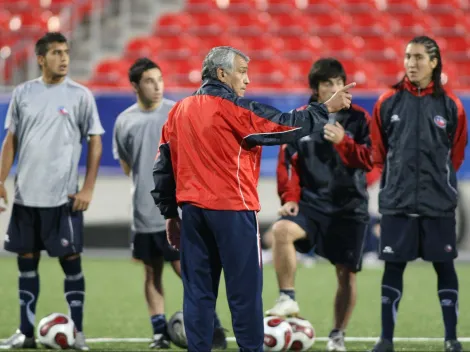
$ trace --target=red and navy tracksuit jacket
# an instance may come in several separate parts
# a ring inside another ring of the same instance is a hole
[[[154,167],[154,178],[155,188],[151,193],[162,214],[167,218],[177,216],[177,204],[189,203],[200,208],[215,210],[253,210],[258,211],[260,207],[257,190],[260,167],[261,149],[260,145],[273,145],[291,142],[303,136],[322,132],[329,115],[325,105],[313,103],[304,110],[290,113],[283,113],[272,107],[244,98],[237,97],[233,90],[221,82],[214,80],[206,80],[198,91],[177,103],[170,112],[168,119],[163,127],[161,141]]]
[[[350,109],[341,111],[336,114],[336,121],[340,123],[345,130],[345,136],[342,142],[338,144],[334,144],[324,139],[323,134],[317,134],[306,136],[292,143],[281,146],[278,159],[277,176],[278,193],[283,204],[290,201],[298,202],[309,207],[318,212],[329,215],[336,215],[364,221],[368,221],[368,199],[366,173],[372,169],[371,152],[371,144],[369,134],[369,128],[370,116],[366,111],[356,105],[352,105]]]
[[[448,90],[441,96],[433,96],[433,82],[424,89],[419,89],[406,78],[398,89],[389,90],[380,97],[374,109],[371,136],[373,143],[373,162],[376,167],[383,168],[379,198],[379,211],[383,214],[415,214],[432,217],[454,216],[457,200],[457,182],[456,173],[464,159],[464,152],[467,142],[467,121],[461,101]]]

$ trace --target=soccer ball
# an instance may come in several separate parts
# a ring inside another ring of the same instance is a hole
[[[293,317],[285,320],[290,324],[293,332],[292,337],[292,341],[291,345],[290,350],[295,351],[305,351],[309,349],[313,345],[315,341],[315,332],[313,327],[309,321],[305,319],[297,317]]]
[[[39,342],[47,348],[58,349],[65,349],[72,348],[75,342],[76,330],[74,323],[70,317],[66,315],[58,313],[52,313],[40,320],[37,329],[37,334]]]
[[[187,342],[185,331],[183,316],[183,311],[177,311],[173,315],[168,322],[167,327],[167,331],[169,335],[172,342],[179,347],[184,349],[188,347]]]
[[[283,319],[279,317],[273,316],[269,316],[264,318],[264,351],[286,351],[290,348],[292,340],[292,329],[289,323]]]

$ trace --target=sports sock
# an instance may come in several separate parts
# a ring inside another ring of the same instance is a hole
[[[382,296],[382,311],[381,315],[382,321],[382,330],[381,337],[390,341],[393,341],[394,330],[400,299],[401,299],[403,290],[403,274],[407,263],[390,262],[386,262],[382,282],[382,286],[381,290]]]
[[[214,314],[214,327],[215,329],[222,328],[222,326],[219,318],[216,312]]]
[[[34,330],[36,305],[39,294],[39,276],[37,272],[39,262],[39,258],[26,258],[18,256],[17,259],[17,263],[19,271],[19,289],[20,311],[20,331],[27,337],[34,337]]]
[[[69,306],[69,313],[76,326],[78,332],[83,332],[83,315],[85,295],[85,281],[81,266],[81,257],[76,257],[76,258],[69,260],[62,258],[59,260],[65,275],[64,286],[64,291],[65,297]]]
[[[295,300],[295,290],[293,289],[280,289],[280,293],[283,294],[287,295],[293,300]]]
[[[165,314],[156,314],[158,315],[154,315],[150,318],[154,335],[157,334],[165,334],[166,332],[167,324]]]
[[[440,301],[445,329],[445,340],[456,340],[457,338],[456,330],[458,318],[458,291],[459,289],[457,273],[456,273],[453,260],[448,262],[440,262],[432,263],[437,274],[438,280],[438,296]]]

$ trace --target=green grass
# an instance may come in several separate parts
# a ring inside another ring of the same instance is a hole
[[[129,259],[107,258],[84,258],[84,271],[86,276],[85,331],[88,338],[97,337],[151,337],[151,331],[143,294],[143,268]],[[441,337],[443,333],[441,313],[436,290],[436,279],[432,266],[422,263],[409,265],[405,273],[404,296],[401,302],[396,331],[397,337]],[[299,267],[296,278],[297,286],[297,299],[300,305],[302,316],[310,320],[316,330],[317,336],[327,336],[332,324],[332,306],[336,283],[332,266],[322,262],[311,269]],[[366,269],[358,275],[358,302],[346,336],[363,337],[376,337],[380,332],[380,290],[381,270]],[[15,258],[10,256],[0,257],[1,276],[0,285],[0,295],[2,302],[0,309],[0,338],[5,338],[12,334],[18,323],[17,271]],[[63,274],[56,260],[43,258],[40,265],[41,290],[37,311],[37,321],[48,313],[68,311],[63,294]],[[470,337],[470,322],[468,311],[470,304],[470,265],[460,263],[457,267],[460,279],[460,307],[459,336]],[[166,297],[167,316],[180,309],[182,297],[182,285],[168,266],[164,271],[164,280]],[[265,309],[273,305],[278,294],[274,270],[270,265],[264,268],[264,301]],[[438,351],[443,349],[443,342],[410,342],[408,343],[396,343],[397,350],[408,351]],[[229,336],[234,336],[231,327],[231,320],[225,296],[225,288],[222,281],[220,289],[217,310],[224,326],[229,329]],[[92,349],[107,350],[146,350],[147,343],[101,343],[92,345]],[[371,347],[374,343],[356,343],[348,342],[348,350],[363,351]],[[312,350],[321,351],[325,347],[325,342],[317,342]],[[230,347],[235,348],[235,343],[231,343]]]

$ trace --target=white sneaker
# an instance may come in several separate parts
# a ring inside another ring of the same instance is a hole
[[[328,342],[327,343],[327,351],[343,352],[347,351],[345,346],[344,339],[344,334],[341,332],[337,332],[335,333],[330,333]]]
[[[265,314],[271,316],[298,316],[299,312],[299,307],[298,303],[287,295],[283,293],[281,293],[274,307],[266,311]]]
[[[88,351],[90,350],[89,346],[86,343],[85,337],[83,332],[77,332],[75,340],[75,343],[73,347],[75,350]]]
[[[18,329],[12,336],[3,342],[0,343],[0,350],[12,349],[35,348],[36,348],[36,343],[34,337],[28,338],[30,337],[27,337]]]

